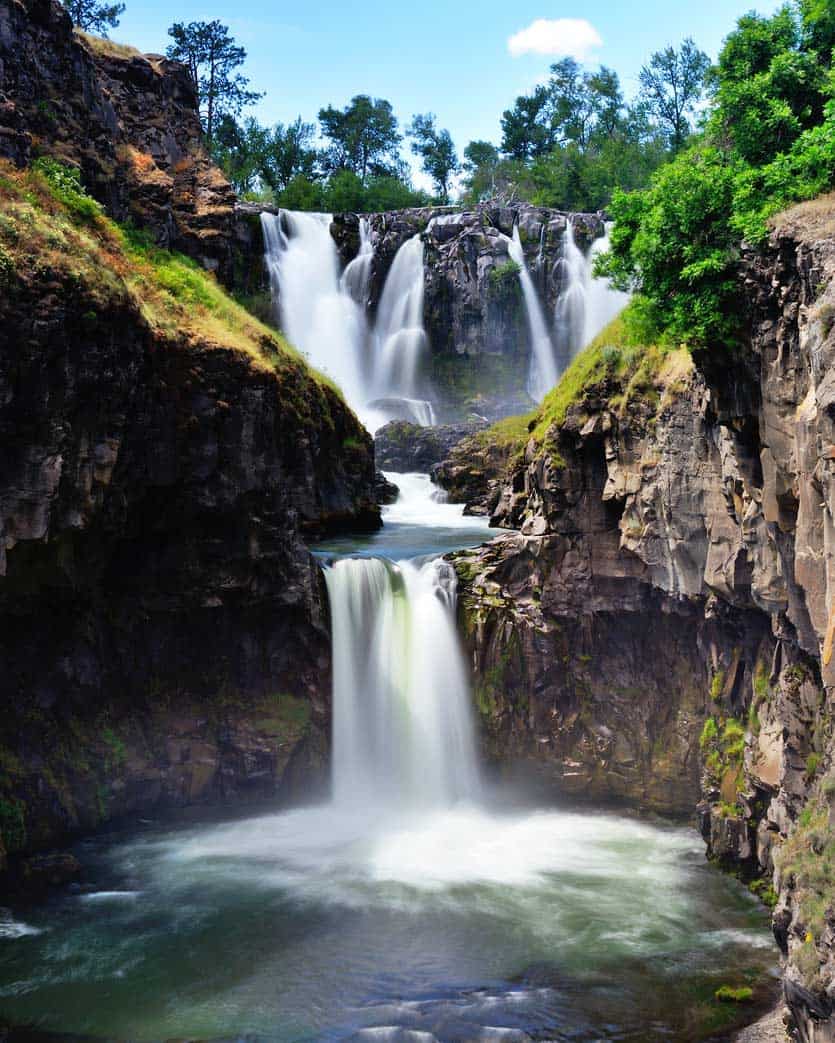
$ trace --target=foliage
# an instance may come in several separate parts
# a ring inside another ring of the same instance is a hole
[[[452,139],[448,130],[437,130],[435,114],[429,113],[424,115],[415,115],[407,131],[407,135],[413,139],[411,146],[412,152],[421,158],[424,171],[433,181],[439,198],[442,203],[448,203],[452,177],[461,169]]]
[[[725,1002],[733,1002],[738,1003],[751,1001],[753,994],[752,988],[748,986],[733,987],[728,985],[722,985],[715,991],[715,997],[718,1001]]]
[[[708,56],[697,48],[692,38],[686,38],[678,49],[670,46],[653,54],[648,64],[643,66],[640,72],[641,97],[647,108],[662,126],[668,136],[674,151],[679,150],[690,131],[690,121],[703,92],[705,78],[711,63]]]
[[[86,223],[97,221],[101,214],[101,206],[88,195],[81,182],[80,171],[76,168],[68,166],[48,157],[40,157],[33,162],[32,169],[46,180],[54,196],[78,219]]]
[[[351,99],[350,103],[341,110],[330,105],[318,111],[322,135],[330,142],[322,157],[323,168],[328,172],[347,170],[357,175],[364,186],[370,176],[389,176],[402,174],[403,167],[398,151],[402,138],[390,102],[361,94]]]
[[[491,196],[505,199],[524,198],[538,204],[573,209],[600,209],[606,206],[616,186],[627,188],[643,187],[652,171],[666,158],[667,148],[659,128],[653,125],[643,107],[626,105],[617,74],[604,66],[593,72],[583,72],[575,59],[567,58],[551,66],[550,78],[529,94],[520,96],[502,116],[502,153],[488,142],[472,141],[465,150],[466,199],[473,202]]]
[[[767,236],[769,217],[789,204],[819,194],[835,184],[835,73],[832,68],[833,17],[830,10],[809,0],[795,0],[769,18],[746,14],[727,40],[709,79],[714,98],[703,136],[656,173],[648,189],[635,193],[615,192],[610,210],[616,221],[609,256],[601,259],[598,271],[609,275],[618,285],[636,288],[643,297],[642,306],[656,331],[700,347],[734,344],[739,336],[736,266],[743,240],[757,244]]]
[[[718,727],[716,721],[713,717],[708,717],[704,724],[700,735],[699,744],[703,750],[718,736]]]
[[[249,89],[249,80],[239,70],[246,58],[246,52],[229,34],[229,28],[217,20],[206,22],[175,23],[167,30],[173,41],[166,50],[167,57],[186,64],[199,99],[201,118],[208,145],[212,147],[217,122],[225,116],[236,116],[243,108],[259,99],[263,95]]]
[[[63,0],[74,26],[82,30],[106,37],[108,29],[117,27],[121,16],[125,10],[125,4],[119,2],[111,4],[97,0]]]

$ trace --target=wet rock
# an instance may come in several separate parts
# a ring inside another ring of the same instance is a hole
[[[468,436],[488,426],[485,420],[472,420],[462,423],[429,427],[424,427],[405,421],[391,421],[376,432],[374,437],[376,462],[383,470],[403,473],[429,473],[435,465],[445,458],[452,448]]]

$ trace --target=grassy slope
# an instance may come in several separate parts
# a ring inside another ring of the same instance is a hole
[[[6,291],[18,279],[49,278],[83,287],[86,297],[103,308],[115,305],[133,306],[160,340],[174,339],[230,350],[247,357],[254,367],[279,374],[286,369],[306,369],[314,384],[340,394],[331,381],[308,366],[280,334],[255,318],[224,291],[215,278],[186,257],[159,248],[141,231],[121,227],[103,215],[97,204],[72,186],[72,178],[64,178],[60,170],[20,170],[0,160],[0,281]]]

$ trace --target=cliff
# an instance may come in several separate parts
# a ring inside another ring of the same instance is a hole
[[[697,355],[631,344],[617,323],[578,359],[538,413],[525,422],[494,508],[493,523],[516,529],[485,549],[458,555],[462,614],[478,682],[477,695],[488,744],[502,758],[515,751],[562,790],[584,797],[620,799],[657,809],[691,813],[697,804],[709,855],[748,880],[761,896],[775,902],[774,934],[786,958],[785,995],[802,1041],[835,1039],[832,998],[835,979],[835,887],[828,864],[835,850],[830,795],[834,792],[831,708],[833,676],[832,543],[835,392],[835,197],[797,207],[777,220],[767,248],[744,258],[741,277],[748,314],[745,346]]]
[[[377,526],[372,441],[331,385],[307,366],[281,338],[231,301],[195,263],[158,248],[142,233],[121,229],[104,217],[67,168],[41,163],[21,172],[2,162],[0,174],[0,652],[3,664],[0,740],[0,832],[18,873],[38,873],[19,859],[122,815],[201,801],[292,793],[303,776],[307,795],[321,782],[329,731],[329,639],[322,579],[303,539],[329,530]]]
[[[117,221],[129,220],[151,230],[158,244],[187,253],[230,283],[234,265],[234,192],[203,149],[195,95],[186,66],[73,30],[69,16],[59,0],[0,0],[0,156],[22,167],[39,156],[50,156],[77,167],[87,188]]]

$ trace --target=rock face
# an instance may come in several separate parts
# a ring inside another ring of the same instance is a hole
[[[447,456],[454,447],[467,437],[487,426],[486,422],[475,420],[457,424],[444,425],[428,428],[404,421],[391,421],[375,432],[375,449],[377,464],[384,470],[402,473],[417,472],[428,473]]]
[[[85,185],[117,220],[130,220],[151,230],[159,244],[188,253],[226,281],[232,280],[234,192],[219,170],[210,161],[201,143],[195,95],[185,66],[74,31],[64,6],[56,0],[0,0],[0,155],[22,166],[43,153],[80,167]]]
[[[824,867],[835,848],[829,797],[834,792],[831,712],[835,618],[832,607],[835,437],[835,198],[796,208],[780,219],[766,249],[745,258],[743,278],[751,315],[746,349],[694,359],[674,352],[645,394],[630,398],[613,378],[587,388],[543,443],[531,442],[505,482],[493,522],[520,530],[484,550],[458,555],[462,613],[478,681],[478,699],[490,748],[517,750],[569,792],[596,798],[609,795],[657,808],[686,811],[700,801],[700,821],[710,855],[753,882],[759,894],[776,892],[775,935],[786,957],[785,994],[802,1041],[835,1039],[832,994],[835,990],[835,888]]]
[[[380,524],[374,497],[373,448],[369,437],[335,392],[292,359],[275,372],[235,350],[177,335],[160,339],[126,298],[104,305],[95,289],[69,285],[40,267],[34,280],[19,278],[0,298],[0,656],[3,662],[3,719],[0,725],[0,827],[7,852],[36,851],[114,817],[182,803],[294,792],[303,777],[307,793],[321,783],[329,730],[329,637],[325,595],[320,571],[303,544],[305,535]]]
[[[325,586],[305,541],[327,532],[375,528],[380,524],[372,441],[336,391],[275,336],[225,296],[212,278],[113,227],[83,195],[23,168],[38,154],[79,166],[85,184],[117,219],[129,218],[225,277],[231,276],[233,208],[229,187],[201,150],[195,98],[183,66],[74,33],[63,6],[44,0],[0,0],[0,643],[2,715],[0,722],[0,871],[34,892],[63,874],[61,859],[37,860],[37,853],[116,818],[197,802],[313,794],[325,784],[330,710],[330,645]]]

